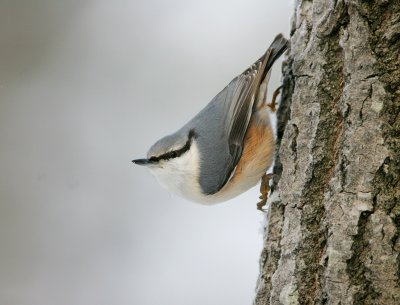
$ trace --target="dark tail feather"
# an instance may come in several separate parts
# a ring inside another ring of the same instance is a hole
[[[288,40],[281,34],[279,34],[275,37],[274,41],[271,44],[268,50],[272,50],[267,61],[264,72],[262,78],[263,79],[264,79],[266,75],[273,65],[274,63],[285,51],[288,48],[289,44]]]

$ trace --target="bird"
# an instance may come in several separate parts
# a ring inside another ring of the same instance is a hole
[[[289,42],[282,34],[278,34],[264,54],[246,70],[235,78],[220,92],[196,115],[179,130],[158,140],[148,151],[146,158],[131,160],[135,164],[147,167],[161,185],[171,192],[191,201],[207,205],[223,202],[233,198],[253,187],[261,180],[264,185],[261,186],[263,203],[259,203],[258,208],[265,204],[266,199],[269,188],[265,185],[268,181],[266,172],[273,162],[275,143],[267,106],[273,111],[275,110],[275,100],[279,92],[280,86],[273,94],[272,103],[266,104],[267,89],[273,63],[286,51]]]

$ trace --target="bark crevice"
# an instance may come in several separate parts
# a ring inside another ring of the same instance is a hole
[[[278,111],[278,148],[269,214],[270,220],[267,231],[255,304],[343,304],[400,304],[400,69],[400,2],[396,1],[329,0],[297,1],[292,21],[291,42],[288,59],[284,68],[284,84],[281,107]]]

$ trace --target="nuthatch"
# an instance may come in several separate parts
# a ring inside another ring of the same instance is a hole
[[[226,201],[242,193],[257,184],[260,179],[273,162],[274,146],[274,138],[266,105],[267,87],[271,70],[273,64],[287,48],[289,42],[279,33],[262,57],[241,74],[235,78],[202,110],[192,119],[178,131],[159,140],[149,150],[145,159],[138,159],[131,161],[136,164],[145,166],[154,174],[161,185],[173,192],[192,201],[208,204]],[[273,110],[278,89],[275,93],[272,102],[268,106]]]

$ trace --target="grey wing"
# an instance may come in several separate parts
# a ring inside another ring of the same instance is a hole
[[[260,85],[265,66],[270,54],[270,50],[268,50],[261,60],[258,61],[254,64],[241,75],[239,76],[234,88],[232,89],[234,93],[232,97],[231,106],[228,113],[226,129],[228,136],[229,150],[232,157],[233,158],[232,171],[240,159],[243,148],[244,139],[251,116],[257,91]]]
[[[203,154],[207,154],[207,161],[202,166],[202,170],[200,174],[200,184],[204,193],[210,195],[216,193],[227,183],[240,159],[242,152],[244,139],[251,116],[256,92],[259,86],[265,65],[264,61],[259,60],[243,73],[234,79],[213,101],[220,104],[219,110],[224,112],[222,130],[213,132],[212,138],[217,138],[226,143],[219,147],[218,151],[203,139],[198,138],[199,142],[203,140],[202,147],[204,149]],[[268,57],[270,52],[268,51],[263,59]],[[211,144],[215,145],[217,140],[214,139]],[[222,134],[218,137],[219,132]]]
[[[227,136],[228,152],[218,151],[219,156],[213,160],[208,159],[207,164],[203,165],[204,170],[200,173],[200,183],[205,194],[213,194],[219,191],[229,180],[233,174],[242,154],[245,136],[253,110],[253,107],[259,87],[261,83],[277,58],[285,51],[288,45],[288,41],[279,33],[263,56],[244,72],[233,80],[216,98],[216,102],[220,102],[224,104],[223,108],[226,114],[222,133],[224,138]],[[209,155],[214,148],[208,146],[207,152]]]

